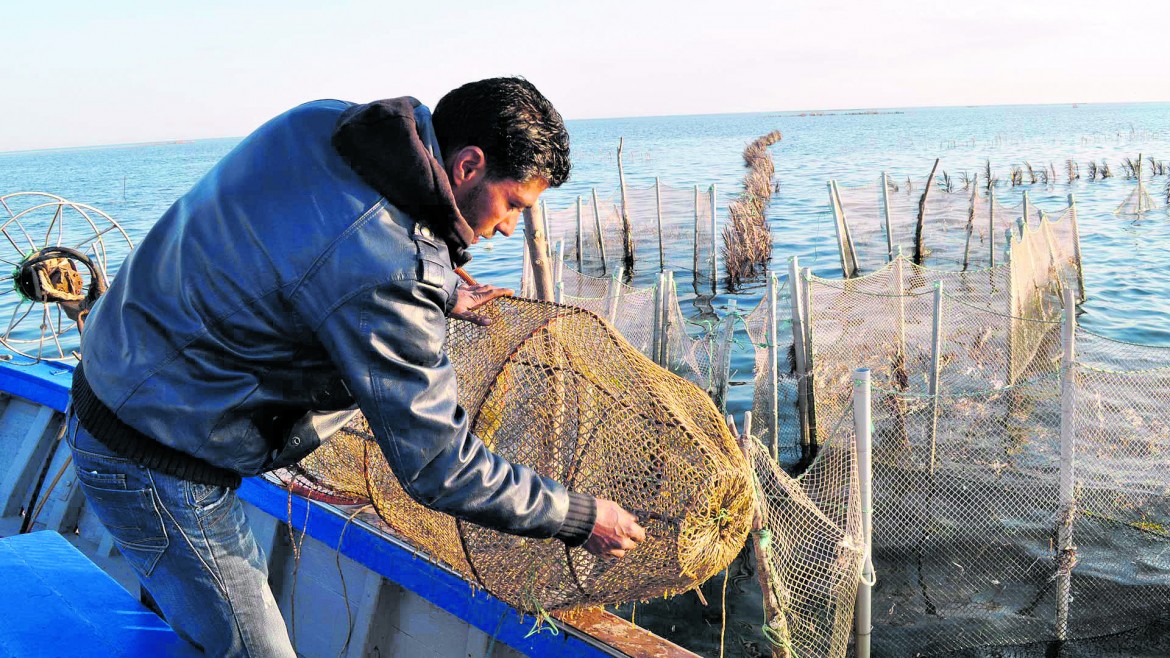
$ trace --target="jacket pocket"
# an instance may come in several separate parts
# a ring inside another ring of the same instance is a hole
[[[115,543],[129,564],[143,577],[149,577],[170,543],[151,489],[125,489],[107,488],[116,484],[102,474],[78,470],[78,480],[90,506],[112,537]]]
[[[438,301],[438,305],[444,309],[444,314],[448,314],[454,305],[455,297],[455,290],[458,279],[454,273],[447,246],[433,239],[416,232],[412,237],[415,242],[418,253],[418,262],[417,281],[436,289],[441,292],[442,297]]]

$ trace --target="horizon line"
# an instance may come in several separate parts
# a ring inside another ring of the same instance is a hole
[[[910,106],[865,106],[784,110],[765,110],[668,114],[640,114],[621,116],[603,116],[572,118],[565,118],[566,123],[584,121],[603,121],[629,119],[648,119],[717,116],[734,116],[760,114],[778,114],[784,116],[798,116],[810,114],[832,114],[878,112],[885,113],[893,111],[943,109],[976,109],[1014,107],[1090,106],[1097,105],[1153,105],[1170,103],[1167,99],[1154,101],[1067,101],[1043,103],[962,104]],[[0,148],[0,155],[7,155],[76,150],[167,145],[229,139],[243,139],[247,134],[215,137],[154,139],[140,142],[125,142],[8,150]]]

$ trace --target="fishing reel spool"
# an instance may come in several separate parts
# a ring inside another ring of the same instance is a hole
[[[56,195],[39,192],[24,192],[0,196],[0,263],[11,267],[10,274],[0,278],[0,343],[8,350],[0,358],[21,364],[45,361],[75,363],[79,358],[80,331],[89,310],[108,287],[110,263],[117,265],[133,248],[132,241],[119,224],[105,213],[85,204],[74,203]]]

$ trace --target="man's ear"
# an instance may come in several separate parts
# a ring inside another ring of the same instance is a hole
[[[451,157],[450,175],[453,188],[457,189],[468,183],[472,183],[486,175],[486,158],[482,149],[476,146],[465,146],[454,153]]]

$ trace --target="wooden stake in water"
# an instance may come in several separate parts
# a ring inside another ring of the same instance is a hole
[[[715,382],[715,390],[714,401],[720,412],[725,411],[727,394],[729,385],[731,347],[733,343],[737,310],[737,302],[734,298],[728,301],[728,312],[723,321],[722,334],[719,339],[719,345],[717,363],[719,375]]]
[[[624,141],[624,137],[620,137],[617,152],[617,157],[621,202],[621,214],[623,245],[623,263],[625,268],[633,273],[634,257],[634,247],[632,239],[631,218],[630,220],[627,192],[622,159],[622,153]]]
[[[765,540],[763,514],[757,505],[753,518],[752,533],[753,549],[757,566],[756,573],[758,583],[762,592],[766,626],[770,637],[777,637],[784,641],[790,641],[790,633],[786,617],[783,613],[777,593],[776,577],[771,567],[770,552],[771,543]],[[744,413],[744,431],[736,437],[747,462],[751,464],[750,442],[752,441],[752,418],[750,411]],[[791,658],[791,653],[786,645],[772,644],[771,653],[772,658]],[[734,437],[736,434],[733,421],[728,424]]]
[[[1144,183],[1142,175],[1142,162],[1143,154],[1139,153],[1135,169],[1138,184],[1137,188],[1136,209],[1139,213],[1149,209],[1144,203],[1145,194]]]
[[[665,274],[660,272],[657,276],[654,292],[654,307],[652,320],[651,349],[651,357],[654,362],[659,365],[663,365],[661,354],[662,334],[663,309],[665,293]]]
[[[623,270],[619,265],[613,272],[610,284],[610,294],[607,309],[607,318],[611,325],[616,325],[617,314],[622,292],[622,282]]]
[[[712,184],[710,188],[711,236],[711,290],[712,294],[716,294],[717,284],[717,270],[718,252],[716,244],[717,232],[717,188],[716,184]]]
[[[541,199],[540,203],[543,226],[546,238],[546,246],[548,250],[547,257],[551,260],[554,254],[554,244],[552,241],[553,237],[551,231],[551,224],[549,215],[545,201]]]
[[[576,200],[576,259],[578,271],[583,271],[582,258],[583,260],[582,247],[582,227],[583,199],[579,195]]]
[[[666,294],[662,296],[662,368],[670,368],[670,338],[678,328],[674,324],[674,308],[678,302],[674,284],[674,272],[666,272]]]
[[[936,158],[935,162],[929,175],[922,195],[919,200],[918,213],[915,234],[915,247],[914,260],[915,264],[922,265],[925,259],[926,251],[924,236],[924,223],[927,198],[932,186],[933,181],[940,159]]]
[[[564,240],[557,240],[555,247],[556,254],[554,271],[555,279],[555,283],[554,290],[556,303],[563,303],[564,293],[563,271],[564,271]]]
[[[796,365],[798,408],[800,419],[800,440],[802,459],[806,459],[809,452],[810,434],[809,400],[811,396],[809,389],[808,364],[807,354],[808,346],[804,297],[806,292],[805,284],[797,256],[790,258],[789,275],[793,341]],[[778,410],[773,423],[778,433]]]
[[[1069,210],[1069,218],[1073,241],[1073,247],[1076,271],[1078,290],[1078,300],[1083,303],[1086,298],[1086,293],[1084,284],[1083,267],[1079,231],[1077,208],[1074,196],[1071,192],[1068,196]]]
[[[591,191],[592,197],[593,211],[598,244],[602,267],[602,272],[605,273],[607,269],[607,262],[604,235],[600,215],[600,205],[596,189],[592,187]]]
[[[894,385],[899,394],[894,397],[895,429],[897,433],[897,446],[909,447],[909,434],[907,418],[907,404],[904,396],[909,386],[909,377],[906,361],[907,357],[905,331],[906,318],[905,303],[905,266],[906,260],[899,244],[894,262],[893,293],[896,305],[895,348],[893,370]]]
[[[835,180],[831,182],[832,184],[832,192],[834,199],[836,209],[839,215],[847,252],[853,272],[853,276],[857,276],[860,272],[855,245],[851,236],[851,232],[849,228],[847,215],[840,197],[839,189]]]
[[[1016,357],[1020,348],[1018,338],[1020,312],[1018,297],[1019,288],[1020,268],[1014,261],[1013,246],[1013,232],[1011,228],[1005,230],[1005,259],[1009,271],[1008,298],[1009,333],[1007,337],[1009,362],[1008,375],[1008,385],[1014,384],[1016,380]]]
[[[1031,217],[1030,218],[1031,208],[1028,191],[1026,189],[1022,194],[1022,213],[1024,226],[1026,226],[1030,223]],[[1021,231],[1021,237],[1023,234]]]
[[[892,235],[892,221],[888,197],[889,182],[888,175],[883,170],[881,178],[881,198],[883,209],[883,216],[885,223],[888,254],[888,261],[892,261],[895,256]]]
[[[975,213],[975,209],[977,190],[977,186],[972,186],[972,190],[968,212],[968,220],[966,228],[966,238],[963,261],[963,271],[967,271],[969,263],[970,247],[974,229]]]
[[[777,332],[778,320],[777,295],[777,276],[775,272],[769,272],[767,287],[767,325],[765,336],[767,343],[769,369],[770,373],[769,380],[768,414],[771,420],[772,435],[770,439],[770,447],[773,460],[778,458],[779,439],[778,424],[779,407],[778,386],[779,353],[780,347]]]
[[[858,270],[855,251],[853,250],[843,209],[841,205],[835,181],[829,180],[828,187],[831,209],[834,216],[834,223],[844,278],[852,278],[857,275]]]
[[[861,579],[858,586],[855,610],[855,657],[860,658],[870,658],[872,628],[871,613],[872,586],[875,580],[872,558],[872,529],[873,525],[872,480],[871,390],[870,373],[868,368],[856,370],[853,391],[853,404],[857,457],[859,500],[864,551]]]
[[[696,287],[699,275],[699,242],[700,238],[699,234],[700,222],[700,198],[699,185],[694,185],[694,231],[693,254],[693,275]]]
[[[655,185],[657,220],[658,241],[660,260],[660,271],[665,269],[663,238],[663,211],[660,180],[657,176],[655,179]]]
[[[808,419],[808,434],[809,440],[805,457],[807,466],[815,458],[819,445],[818,430],[815,398],[816,390],[815,370],[816,366],[816,350],[814,340],[814,325],[812,311],[812,301],[811,268],[802,268],[800,277],[803,283],[803,317],[805,321],[804,328],[806,339],[805,362],[807,402],[806,407],[806,412]]]
[[[1067,640],[1069,608],[1071,589],[1071,573],[1076,561],[1076,549],[1072,542],[1076,506],[1074,494],[1075,472],[1075,443],[1076,365],[1075,356],[1076,304],[1071,287],[1066,287],[1063,299],[1065,315],[1062,331],[1063,349],[1061,399],[1059,506],[1060,519],[1057,529],[1056,577],[1057,589],[1056,616],[1056,634],[1059,641]]]
[[[989,189],[988,195],[989,213],[989,220],[988,235],[989,249],[990,267],[995,268],[995,236],[996,232],[995,221],[995,196],[994,189]]]
[[[931,371],[929,375],[928,392],[931,398],[932,410],[932,415],[930,435],[930,450],[929,473],[933,477],[936,466],[936,457],[939,410],[939,391],[941,363],[941,355],[943,339],[942,330],[943,295],[943,281],[935,281],[932,336]]]
[[[525,239],[525,245],[529,255],[532,274],[533,292],[537,299],[544,301],[552,301],[554,297],[553,274],[548,251],[547,237],[543,215],[540,204],[523,211]]]

